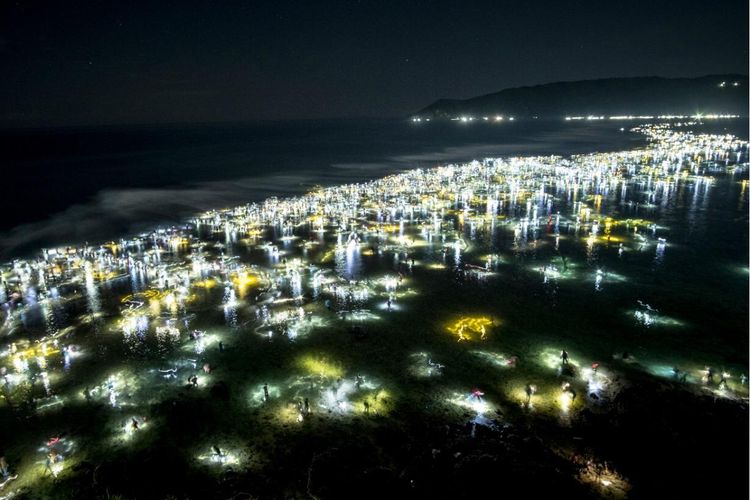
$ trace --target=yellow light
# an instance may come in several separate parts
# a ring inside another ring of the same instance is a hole
[[[209,289],[213,288],[216,284],[216,280],[208,278],[210,279],[208,279],[196,281],[192,284],[196,287],[202,288]]]
[[[389,412],[390,406],[391,395],[386,389],[381,389],[377,391],[370,392],[360,399],[354,402],[354,409],[357,413],[373,415],[385,415]],[[369,406],[369,408],[365,406],[365,401]]]
[[[254,275],[249,274],[245,272],[240,272],[233,276],[232,280],[236,287],[246,287],[256,285],[259,281],[258,277]]]
[[[169,244],[173,247],[186,246],[189,244],[189,240],[187,238],[183,237],[176,236],[171,238],[170,237]]]
[[[153,316],[158,316],[161,312],[161,310],[160,301],[156,299],[150,299],[149,301],[149,305],[150,311]]]
[[[459,319],[447,327],[447,330],[457,336],[459,341],[470,341],[485,340],[487,332],[487,327],[493,325],[493,321],[489,317],[480,316],[474,317],[466,316]]]
[[[104,248],[108,248],[113,254],[117,254],[119,247],[115,242],[110,242],[110,243],[102,245]]]
[[[236,287],[238,295],[240,299],[244,299],[249,289],[250,288],[257,285],[260,281],[258,277],[254,275],[249,274],[246,272],[239,272],[232,277],[232,281]]]
[[[561,409],[564,414],[568,413],[570,409],[572,401],[572,397],[570,393],[566,392],[561,392],[558,397],[558,401]]]
[[[398,232],[400,228],[400,226],[396,224],[384,224],[380,226],[380,229],[384,232],[390,233],[391,232]]]
[[[121,302],[124,303],[135,300],[144,299],[150,301],[154,300],[158,302],[164,298],[173,291],[167,290],[161,291],[153,289],[149,289],[142,292],[127,295],[121,298]]]
[[[335,379],[343,377],[344,371],[341,366],[322,357],[307,355],[298,359],[298,365],[303,369],[312,374],[318,375],[322,377]]]
[[[60,350],[56,348],[50,346],[44,345],[46,346],[30,347],[23,351],[18,352],[14,355],[20,359],[30,359],[36,357],[47,357],[60,352]]]

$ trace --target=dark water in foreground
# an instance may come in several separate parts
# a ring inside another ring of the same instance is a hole
[[[329,185],[371,179],[409,168],[430,167],[450,162],[463,162],[490,156],[556,154],[629,149],[642,139],[619,129],[628,124],[573,124],[562,122],[523,122],[499,124],[413,124],[400,121],[341,121],[274,123],[251,125],[230,125],[7,131],[0,133],[0,158],[6,202],[0,222],[0,259],[23,255],[45,246],[103,240],[150,228],[159,223],[173,223],[204,209],[232,206],[274,195],[297,194],[316,184]]]

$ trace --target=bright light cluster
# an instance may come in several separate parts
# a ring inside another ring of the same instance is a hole
[[[459,319],[448,326],[447,330],[458,338],[458,341],[465,341],[472,342],[481,340],[485,340],[487,333],[487,328],[493,325],[493,321],[489,317],[481,316],[466,316]]]

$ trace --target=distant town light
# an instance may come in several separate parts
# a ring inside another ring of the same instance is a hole
[[[698,120],[705,119],[713,120],[714,119],[733,119],[740,118],[740,115],[732,114],[723,114],[711,113],[707,114],[699,113],[692,115],[673,115],[669,114],[665,115],[615,115],[606,117],[606,119],[615,121],[630,120],[651,120],[655,119],[662,120],[680,120],[689,118]],[[605,120],[604,116],[589,115],[585,117],[576,115],[578,116],[565,116],[563,120],[568,121],[587,120],[592,121]]]

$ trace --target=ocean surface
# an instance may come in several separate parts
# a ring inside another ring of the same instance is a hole
[[[262,200],[268,196],[298,194],[315,185],[328,185],[365,180],[412,168],[425,168],[453,162],[464,162],[491,156],[562,154],[631,149],[642,142],[642,138],[626,131],[633,123],[609,123],[523,122],[496,124],[412,123],[401,120],[332,120],[219,125],[145,126],[19,130],[0,131],[0,162],[6,203],[0,221],[0,260],[29,255],[44,247],[106,240],[149,229],[156,225],[178,223],[195,212]],[[745,122],[728,124],[735,128],[747,130]]]
[[[348,498],[369,476],[379,497],[467,497],[500,485],[524,484],[532,497],[625,498],[693,498],[695,489],[728,498],[742,497],[748,464],[739,458],[746,450],[748,342],[748,178],[746,145],[737,146],[732,160],[701,160],[706,143],[674,150],[674,136],[662,130],[646,152],[584,156],[570,162],[611,172],[612,184],[575,177],[575,190],[555,181],[558,161],[514,161],[489,175],[478,167],[450,168],[442,181],[419,183],[432,174],[407,173],[396,181],[345,190],[299,220],[291,208],[268,205],[287,222],[244,227],[243,216],[209,215],[183,229],[62,256],[54,252],[25,264],[1,267],[0,296],[0,443],[16,478],[2,493],[22,497],[225,497],[249,491],[263,499],[314,494],[320,498]],[[340,121],[233,126],[5,132],[2,137],[4,204],[0,262],[54,245],[120,238],[162,224],[179,223],[198,211],[304,192],[313,186],[355,182],[401,171],[489,157],[627,151],[647,145],[627,124],[546,123],[413,125],[394,121]],[[514,191],[492,217],[482,195],[486,183]],[[739,121],[691,126],[695,132],[732,133],[747,139],[747,124]],[[348,230],[351,199],[367,210]],[[419,200],[413,216],[398,206],[404,199]],[[669,170],[675,158],[684,158],[690,169]],[[459,193],[473,208],[459,209]]]

